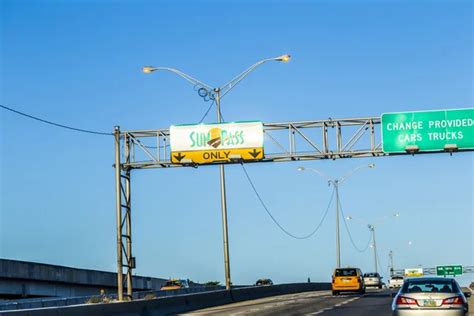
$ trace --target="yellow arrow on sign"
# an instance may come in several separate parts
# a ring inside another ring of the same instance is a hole
[[[183,157],[188,163],[190,159],[194,164],[202,164],[216,162],[221,162],[225,161],[229,162],[235,159],[236,160],[251,161],[260,160],[264,158],[264,153],[263,148],[259,147],[261,148],[229,149],[212,150],[196,151],[189,151],[171,152],[171,162],[177,164],[183,163]]]

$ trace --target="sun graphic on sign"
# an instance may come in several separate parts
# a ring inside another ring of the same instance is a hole
[[[220,145],[222,141],[221,138],[221,129],[219,128],[213,128],[209,130],[210,136],[210,140],[206,143],[209,145],[215,148],[218,148]]]

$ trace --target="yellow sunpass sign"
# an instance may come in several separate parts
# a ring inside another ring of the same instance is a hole
[[[203,164],[215,162],[226,162],[246,160],[259,160],[264,158],[263,141],[263,126],[262,122],[253,122],[237,122],[214,124],[174,125],[170,127],[171,162],[177,164]]]
[[[405,269],[404,274],[407,277],[418,277],[423,276],[423,269],[421,268],[413,268],[409,269]]]
[[[247,148],[245,149],[214,150],[202,151],[195,151],[173,152],[171,156],[171,162],[177,164],[188,163],[203,164],[207,163],[227,161],[228,162],[242,160],[259,160],[264,158],[263,148]]]

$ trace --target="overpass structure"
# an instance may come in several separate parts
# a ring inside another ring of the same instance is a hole
[[[110,272],[76,268],[47,264],[4,259],[0,259],[0,299],[26,298],[43,297],[67,297],[91,295],[98,295],[102,289],[107,293],[117,293],[117,274]],[[137,276],[133,276],[132,281],[132,286],[134,291],[146,291],[159,290],[165,279]]]

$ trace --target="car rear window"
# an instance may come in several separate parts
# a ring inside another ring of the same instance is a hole
[[[379,277],[378,273],[367,273],[363,275],[365,276],[363,277]]]
[[[427,292],[432,293],[436,292],[443,293],[456,293],[457,291],[456,285],[452,281],[446,280],[447,281],[439,280],[434,281],[432,280],[419,280],[413,281],[407,280],[402,289],[402,293],[423,293]]]
[[[357,276],[357,272],[356,269],[336,269],[335,274],[335,276]]]

